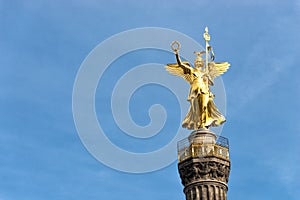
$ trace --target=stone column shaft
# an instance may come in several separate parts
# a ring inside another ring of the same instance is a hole
[[[228,146],[220,146],[217,142],[216,137],[213,133],[208,130],[203,131],[199,131],[188,136],[189,146],[185,146],[181,149],[179,149],[179,153],[178,157],[182,160],[178,163],[178,168],[184,189],[184,192],[186,196],[186,200],[227,200],[226,194],[228,189],[227,184],[229,176],[230,168],[230,163],[228,151]]]

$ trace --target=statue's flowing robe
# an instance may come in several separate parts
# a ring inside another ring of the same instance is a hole
[[[185,128],[196,130],[200,128],[203,128],[212,126],[216,126],[220,125],[226,121],[224,116],[220,113],[213,101],[214,95],[210,91],[207,84],[204,83],[203,78],[196,78],[191,85],[190,92],[187,100],[190,102],[189,110],[185,118],[182,123],[182,127]],[[200,74],[196,74],[194,75],[200,76]]]

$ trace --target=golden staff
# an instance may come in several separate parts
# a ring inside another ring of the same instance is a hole
[[[207,74],[208,70],[208,49],[209,45],[208,43],[210,40],[210,35],[208,33],[208,27],[205,28],[205,34],[204,32],[203,37],[206,42],[206,56],[205,63],[206,61],[205,71]]]

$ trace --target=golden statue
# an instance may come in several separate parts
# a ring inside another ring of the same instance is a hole
[[[230,65],[228,62],[214,62],[214,54],[211,46],[207,43],[210,39],[210,35],[208,33],[208,29],[206,26],[203,36],[206,42],[206,51],[198,52],[193,52],[196,54],[196,58],[194,62],[194,68],[186,61],[181,61],[179,54],[180,44],[178,41],[174,41],[171,46],[176,56],[177,64],[167,64],[165,67],[168,72],[174,75],[180,76],[184,78],[190,85],[190,91],[187,99],[190,103],[190,107],[188,112],[185,118],[182,123],[182,128],[192,129],[196,130],[202,128],[208,128],[211,126],[216,126],[220,125],[226,121],[225,117],[220,113],[213,101],[214,97],[210,90],[210,86],[214,86],[214,78],[226,72]],[[205,55],[205,59],[201,58],[204,53]]]

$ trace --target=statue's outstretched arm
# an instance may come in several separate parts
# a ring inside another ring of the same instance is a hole
[[[179,66],[183,65],[182,64],[180,57],[177,50],[176,52],[175,50],[176,59]]]
[[[180,43],[177,41],[173,41],[171,45],[171,47],[174,52],[176,57],[177,63],[179,66],[182,66],[182,63],[178,52],[179,52],[180,47]]]

